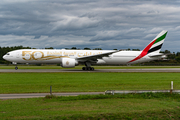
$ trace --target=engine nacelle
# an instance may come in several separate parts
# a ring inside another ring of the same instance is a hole
[[[106,62],[104,60],[100,59],[99,58],[96,64],[105,64]]]
[[[63,57],[61,66],[64,68],[71,68],[75,67],[76,63],[76,60],[74,59],[68,58],[64,58]]]

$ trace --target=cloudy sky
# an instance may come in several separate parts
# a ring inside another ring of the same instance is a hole
[[[169,30],[163,46],[162,50],[169,50],[172,52],[180,51],[180,0],[1,0],[0,7],[0,47],[13,46],[17,46],[22,45],[37,48],[53,47],[57,49],[60,48],[67,48],[76,47],[82,49],[86,47],[92,48],[100,48],[110,50],[115,49],[125,49],[129,48],[134,49],[143,49],[157,34],[163,30]]]

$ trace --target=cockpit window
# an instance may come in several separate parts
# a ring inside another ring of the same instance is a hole
[[[10,55],[10,53],[5,54],[8,55]]]

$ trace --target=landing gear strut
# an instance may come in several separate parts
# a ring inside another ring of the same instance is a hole
[[[18,69],[17,64],[16,62],[12,62],[12,64],[16,65],[15,70],[17,70]]]
[[[89,71],[94,71],[94,67],[91,67],[91,64],[89,62],[85,62],[85,66],[87,67],[83,67],[82,70]]]

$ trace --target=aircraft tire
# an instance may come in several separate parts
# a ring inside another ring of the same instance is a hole
[[[82,70],[85,71],[94,71],[94,67],[82,67]]]
[[[82,70],[85,70],[85,67],[82,67]]]
[[[16,66],[15,69],[16,70],[19,68]]]

